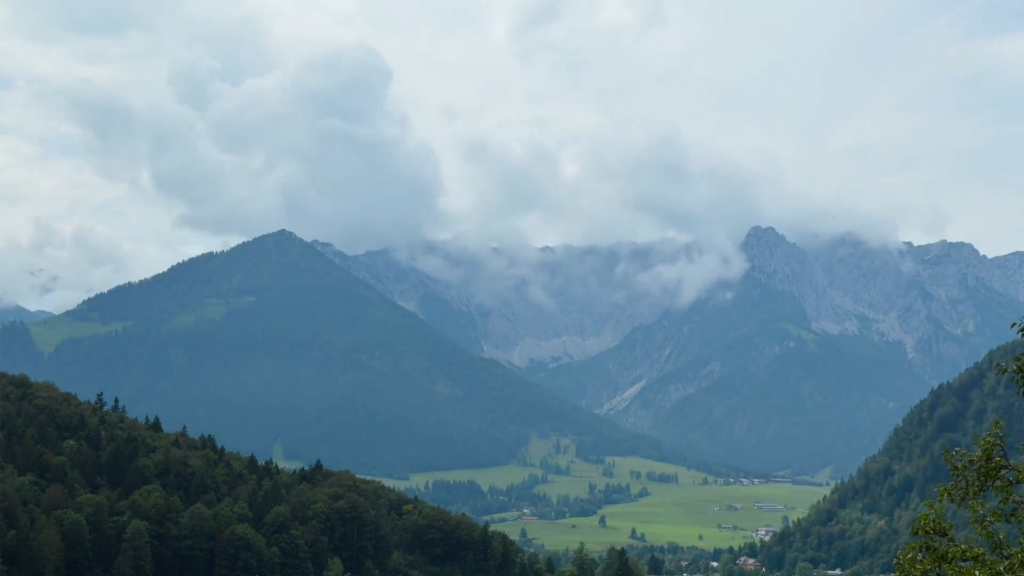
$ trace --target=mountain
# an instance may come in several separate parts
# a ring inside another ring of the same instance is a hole
[[[696,455],[713,461],[739,463],[750,469],[811,474],[829,466],[854,466],[879,446],[903,413],[930,388],[926,379],[915,371],[898,344],[854,335],[817,333],[796,297],[747,277],[729,292],[700,300],[685,311],[665,314],[658,322],[632,331],[620,345],[578,364],[560,366],[538,375],[538,380],[568,399],[582,399],[584,404],[629,427],[690,448]]]
[[[40,310],[34,311],[25,308],[19,305],[7,306],[0,301],[0,325],[15,321],[30,322],[38,320],[52,316],[53,314],[49,312]]]
[[[400,475],[412,472],[509,464],[534,434],[573,436],[583,452],[644,455],[658,459],[679,459],[652,441],[560,400],[498,362],[471,354],[288,231],[282,231],[245,242],[226,252],[204,254],[178,264],[152,278],[126,284],[90,298],[64,314],[30,324],[12,323],[0,328],[1,369],[51,381],[85,398],[101,392],[130,406],[135,414],[159,414],[166,425],[214,435],[231,448],[267,457],[278,443],[290,459],[308,463],[320,457],[326,465],[370,475]]]
[[[505,535],[402,494],[379,483],[324,469],[319,463],[293,474],[224,449],[213,437],[164,432],[159,421],[140,422],[99,403],[83,402],[51,385],[0,372],[0,499],[4,508],[0,520],[0,572],[7,574],[145,574],[154,576],[244,574],[400,576],[410,575],[483,574],[494,576],[545,573],[540,556],[526,554]]]
[[[714,280],[735,281],[746,273],[797,297],[817,332],[833,334],[867,333],[904,346],[915,367],[934,383],[955,375],[977,357],[1000,342],[1004,328],[1001,313],[1024,308],[1024,251],[988,259],[969,244],[942,241],[935,244],[874,247],[850,235],[803,247],[793,243],[772,228],[753,227],[742,245],[750,268],[736,262],[723,262],[694,244],[670,240],[647,243],[620,243],[604,246],[504,247],[475,252],[444,241],[348,256],[327,243],[313,242],[326,254],[396,302],[419,315],[468,350],[501,360],[530,374],[567,361],[581,361],[616,345],[632,330],[651,323],[714,286]]]
[[[936,487],[950,480],[942,456],[946,450],[971,447],[974,439],[988,431],[995,418],[1004,422],[1008,445],[1016,446],[1024,441],[1024,402],[1017,394],[1017,388],[1009,378],[994,375],[997,364],[1010,362],[1015,355],[1024,353],[1024,341],[1017,341],[997,348],[953,380],[937,387],[908,413],[879,451],[865,462],[855,475],[837,484],[829,495],[810,509],[808,514],[771,539],[759,558],[769,570],[792,573],[801,562],[847,569],[856,567],[864,574],[892,573],[895,554],[909,542],[909,529],[922,507],[922,501],[936,498]]]
[[[534,379],[568,400],[582,404],[629,427],[682,446],[701,458],[764,470],[812,474],[829,467],[837,477],[848,473],[879,447],[898,420],[938,382],[953,375],[1007,337],[1005,319],[1024,313],[1022,253],[988,260],[968,246],[948,243],[891,250],[872,248],[856,240],[842,238],[806,251],[772,229],[756,228],[749,233],[742,247],[750,264],[740,281],[721,283],[684,310],[665,310],[656,321],[635,328],[616,346],[584,360],[532,372]]]
[[[837,477],[849,472],[880,446],[900,417],[938,382],[952,377],[1006,337],[1005,319],[1024,313],[1024,251],[988,259],[968,244],[945,241],[927,245],[873,246],[850,235],[800,247],[772,228],[752,227],[742,245],[747,268],[726,265],[712,269],[720,281],[708,284],[709,261],[697,245],[670,241],[600,247],[555,246],[538,249],[492,249],[483,253],[464,250],[446,242],[349,256],[324,243],[315,243],[322,252],[399,304],[413,312],[471,352],[500,360],[570,401],[705,458],[762,470],[814,473],[830,466]],[[681,308],[679,288],[705,287],[694,303]]]
[[[663,267],[698,259],[694,246],[668,241],[648,244],[622,243],[604,247],[555,246],[536,249],[529,247],[493,248],[482,252],[462,249],[450,243],[426,243],[413,249],[387,249],[351,256],[324,242],[313,243],[328,256],[396,302],[414,312],[466,349],[521,369],[586,358],[612,346],[634,327],[651,321],[680,299],[676,291],[659,289],[656,282],[645,279]]]

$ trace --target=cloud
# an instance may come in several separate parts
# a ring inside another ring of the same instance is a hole
[[[1024,167],[1021,163],[1024,89],[1024,10],[1011,3],[984,5],[943,0],[828,4],[805,0],[758,4],[612,0],[388,2],[317,0],[164,1],[86,0],[10,0],[0,13],[0,294],[30,306],[61,309],[88,292],[156,272],[181,257],[283,227],[353,252],[430,237],[454,239],[469,246],[614,242],[666,238],[699,241],[706,254],[701,274],[684,258],[675,273],[678,278],[730,274],[742,236],[751,224],[773,225],[795,238],[852,231],[876,241],[967,239],[989,255],[1024,248]],[[29,273],[47,269],[46,282]]]

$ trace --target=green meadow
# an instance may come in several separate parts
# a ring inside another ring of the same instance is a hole
[[[27,324],[29,330],[35,344],[42,352],[51,353],[59,343],[67,339],[84,337],[114,331],[127,326],[130,322],[121,322],[105,324],[81,322],[62,314]]]
[[[571,464],[571,476],[549,475],[549,482],[536,487],[537,492],[545,492],[553,498],[561,494],[585,496],[588,483],[630,483],[634,493],[645,485],[651,495],[635,502],[603,507],[596,516],[555,521],[524,521],[517,519],[518,514],[502,514],[487,518],[495,528],[517,538],[525,527],[529,537],[551,549],[574,547],[581,541],[592,547],[629,544],[631,529],[644,534],[648,543],[661,544],[673,542],[683,546],[693,545],[707,548],[739,545],[753,538],[752,532],[763,526],[781,527],[784,514],[795,520],[805,514],[810,506],[826,494],[830,488],[792,485],[720,486],[708,475],[709,485],[702,485],[705,474],[679,466],[633,457],[608,457],[607,462],[614,462],[614,477],[602,476],[603,466],[586,463],[570,455],[557,458],[549,453],[548,459]],[[459,480],[474,480],[485,488],[491,485],[503,487],[524,480],[530,473],[541,475],[541,469],[529,466],[508,465],[484,469],[447,471],[415,474],[405,481],[378,479],[399,489],[438,479]],[[680,484],[630,480],[630,470],[678,473]],[[545,441],[535,440],[526,452],[536,462],[543,453]],[[764,512],[754,509],[755,502],[777,504],[786,508],[785,512]],[[599,527],[598,521],[601,514],[606,515],[606,527]],[[735,530],[719,530],[718,525],[734,526]],[[733,511],[728,510],[729,505],[739,508]]]

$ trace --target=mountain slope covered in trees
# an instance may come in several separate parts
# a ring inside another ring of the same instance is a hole
[[[0,328],[0,369],[48,380],[86,398],[103,389],[138,413],[160,413],[166,426],[188,426],[194,433],[213,433],[229,447],[268,458],[276,441],[284,447],[286,459],[308,463],[320,457],[326,465],[370,475],[399,475],[416,471],[479,467],[510,463],[535,433],[573,436],[583,452],[644,455],[658,459],[675,459],[652,441],[559,400],[500,363],[468,353],[413,314],[388,299],[290,232],[282,231],[245,242],[228,251],[197,256],[151,278],[121,286],[88,299],[67,313],[32,324],[12,323]]]
[[[1024,405],[1009,377],[996,375],[996,367],[1024,351],[1024,342],[1016,341],[995,349],[955,379],[938,387],[909,412],[878,453],[867,460],[854,476],[839,483],[827,497],[811,508],[808,514],[771,539],[759,559],[771,570],[784,570],[791,575],[800,563],[848,569],[855,567],[863,574],[891,573],[896,553],[908,543],[910,527],[922,509],[922,502],[935,498],[937,486],[949,480],[948,470],[942,458],[945,451],[956,448],[970,448],[974,439],[988,431],[995,418],[1003,421],[1009,444],[1015,446],[1024,441],[1024,420],[1021,416]]]
[[[343,576],[475,574],[499,576],[543,574],[545,565],[537,555],[528,556],[504,535],[375,483],[344,472],[332,472],[318,465],[289,474],[273,464],[228,451],[211,436],[190,437],[186,432],[164,433],[158,419],[139,422],[104,402],[85,402],[52,386],[0,372],[0,550],[0,571],[10,576],[37,574],[110,574],[139,576],[190,575]]]

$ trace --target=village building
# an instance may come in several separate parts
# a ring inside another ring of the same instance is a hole
[[[736,561],[736,565],[746,570],[754,570],[763,569],[762,565],[756,560],[748,557],[744,556]]]

